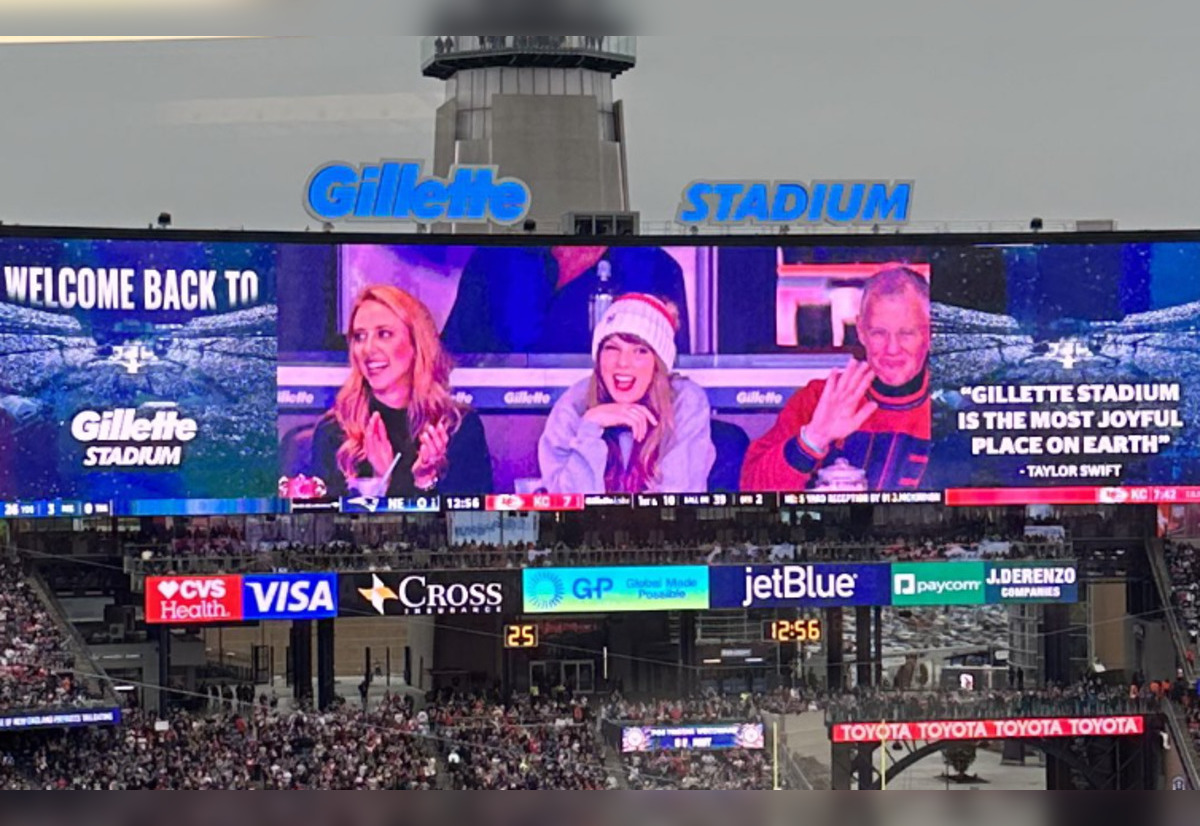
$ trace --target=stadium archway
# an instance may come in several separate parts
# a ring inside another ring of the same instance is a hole
[[[1159,738],[1150,730],[1144,735],[1133,737],[1081,738],[1074,740],[1058,738],[1042,738],[1013,741],[1046,754],[1047,790],[1144,790],[1157,788],[1157,780],[1161,775],[1161,747],[1156,746]],[[881,745],[877,743],[832,745],[832,789],[837,790],[880,790],[881,776],[876,764],[875,753]],[[917,745],[896,761],[889,763],[887,777],[890,784],[918,764],[961,741],[943,740]]]

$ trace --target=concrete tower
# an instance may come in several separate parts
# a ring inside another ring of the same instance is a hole
[[[435,36],[422,39],[423,74],[446,81],[445,103],[438,109],[435,139],[434,171],[444,176],[455,163],[497,165],[502,176],[519,178],[529,184],[533,197],[532,217],[538,233],[573,232],[562,223],[570,213],[617,213],[629,211],[629,202],[622,104],[613,97],[613,79],[636,64],[636,37],[628,36]],[[479,231],[480,227],[459,225],[459,231]]]

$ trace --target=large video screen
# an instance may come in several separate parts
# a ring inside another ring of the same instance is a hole
[[[172,500],[251,499],[274,496],[278,477],[275,402],[276,350],[276,288],[281,262],[277,245],[254,243],[2,238],[0,243],[3,289],[0,293],[0,501],[69,500],[85,503],[152,503]]]
[[[157,233],[109,238],[19,237],[0,235],[0,499],[7,515],[35,515],[21,503],[36,500],[140,514],[286,510],[310,502],[335,510],[564,509],[593,504],[795,504],[945,501],[951,504],[1200,501],[1200,458],[1194,430],[1200,313],[1200,239],[1122,235],[1084,239],[883,238],[702,240],[622,239],[618,246],[594,246],[517,236],[464,240],[431,237],[192,235]]]

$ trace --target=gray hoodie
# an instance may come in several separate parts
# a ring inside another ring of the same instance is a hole
[[[605,494],[605,471],[608,455],[603,428],[592,422],[584,421],[589,378],[574,385],[555,403],[539,442],[538,453],[542,487],[552,493]],[[705,391],[690,380],[675,375],[671,382],[674,398],[675,431],[660,460],[659,480],[645,492],[691,493],[708,491],[708,478],[716,458],[711,436],[711,410]],[[634,447],[632,432],[622,429],[617,440],[627,463]]]

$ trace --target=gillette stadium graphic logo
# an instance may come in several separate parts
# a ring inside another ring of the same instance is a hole
[[[84,410],[77,413],[72,420],[70,428],[71,436],[81,444],[87,445],[82,464],[87,468],[179,467],[184,460],[183,445],[191,442],[198,436],[197,420],[181,416],[173,403],[152,405],[157,408],[150,416],[139,416],[138,409],[126,408],[105,411]]]

